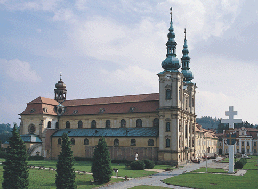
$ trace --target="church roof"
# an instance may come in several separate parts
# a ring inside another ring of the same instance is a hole
[[[106,128],[86,129],[65,129],[59,130],[52,135],[54,137],[61,137],[63,133],[68,133],[68,136],[71,137],[102,137],[100,136],[107,137],[127,137],[125,136],[132,137],[158,137],[159,128],[155,127],[143,127],[141,128]]]
[[[58,105],[58,102],[56,100],[48,98],[42,97],[38,96],[40,97],[38,97],[27,104],[45,104],[54,105]]]
[[[22,140],[25,142],[40,143],[42,143],[41,139],[36,135],[31,134],[27,134],[25,135],[20,135]]]
[[[62,104],[65,106],[72,106],[87,105],[106,104],[120,103],[135,102],[151,101],[155,100],[159,100],[159,93],[152,93],[150,94],[145,94],[133,95],[119,96],[107,97],[93,98],[83,99],[67,100]]]
[[[119,113],[128,113],[132,112],[136,113],[153,112],[157,111],[159,104],[159,93],[150,93],[152,94],[129,95],[123,96],[105,97],[84,99],[66,100],[61,104],[66,107],[65,113],[62,115],[83,115],[87,114],[91,115],[96,114]],[[41,97],[39,97],[28,103],[26,109],[20,114],[23,115],[44,114],[53,115],[57,115],[54,109],[58,104],[57,100]]]

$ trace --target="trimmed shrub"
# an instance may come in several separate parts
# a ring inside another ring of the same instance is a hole
[[[240,160],[235,163],[235,168],[238,169],[242,169],[247,162],[248,161],[244,158],[241,158]]]
[[[155,165],[156,164],[152,161],[147,159],[145,160],[143,160],[145,165],[145,169],[153,169]]]
[[[132,161],[130,165],[132,170],[143,170],[145,167],[145,163],[142,161],[133,161],[133,163]]]
[[[41,156],[35,155],[37,156],[30,156],[29,155],[28,160],[44,160],[44,158],[45,157]]]

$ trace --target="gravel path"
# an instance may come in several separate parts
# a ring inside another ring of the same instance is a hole
[[[162,182],[164,179],[179,175],[186,172],[190,172],[197,169],[201,167],[205,167],[206,166],[206,162],[205,161],[198,164],[194,163],[190,163],[186,165],[182,168],[176,169],[171,171],[161,172],[163,173],[158,173],[148,177],[137,178],[126,181],[113,184],[108,186],[100,187],[102,189],[124,189],[131,188],[135,186],[144,185],[159,186],[171,188],[179,189],[185,189],[188,187],[183,187],[171,185],[168,185]],[[211,161],[213,160],[208,160],[208,164],[215,164]]]

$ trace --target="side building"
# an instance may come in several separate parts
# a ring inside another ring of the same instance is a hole
[[[32,155],[36,153],[47,158],[56,159],[60,151],[61,137],[64,132],[68,133],[72,143],[72,148],[74,156],[92,158],[94,148],[97,144],[100,137],[105,137],[112,159],[122,160],[124,159],[133,160],[136,152],[139,154],[139,159],[149,159],[162,162],[171,162],[177,164],[185,163],[188,160],[196,158],[195,140],[196,128],[195,100],[196,84],[192,83],[193,75],[189,68],[190,60],[185,30],[185,35],[181,61],[176,56],[176,47],[175,36],[171,14],[171,20],[168,35],[166,59],[162,63],[163,71],[157,74],[159,78],[159,93],[107,97],[83,99],[67,100],[66,97],[67,92],[65,84],[60,75],[60,80],[56,83],[54,91],[55,94],[54,99],[39,97],[28,103],[26,109],[20,114],[21,118],[21,124],[20,135],[35,136],[42,142],[34,143],[30,140],[27,141],[29,147],[28,150]],[[181,71],[178,70],[182,66]]]
[[[236,142],[234,146],[234,153],[237,154],[257,155],[258,155],[257,150],[258,150],[257,146],[258,142],[258,129],[252,128],[247,128],[243,127],[241,128],[236,128],[234,129],[236,134]],[[223,130],[223,135],[220,136],[220,139],[218,147],[219,153],[224,155],[229,153],[228,149],[226,133]]]

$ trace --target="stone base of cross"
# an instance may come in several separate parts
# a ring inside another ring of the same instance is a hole
[[[241,123],[242,121],[242,119],[234,119],[234,115],[237,115],[237,111],[234,111],[234,107],[233,106],[229,106],[229,111],[225,111],[225,115],[230,117],[228,118],[230,119],[223,119],[222,118],[221,123],[229,123],[229,129],[226,133],[227,137],[229,152],[229,172],[227,173],[234,173],[234,146],[236,138],[236,137],[233,131],[234,131],[234,123]]]

